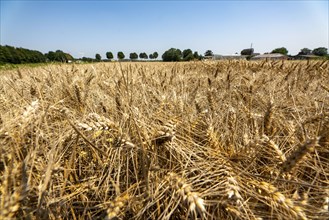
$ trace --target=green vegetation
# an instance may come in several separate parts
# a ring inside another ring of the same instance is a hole
[[[18,48],[10,46],[4,46],[0,45],[0,65],[9,64],[21,64],[34,63],[57,62],[63,62],[80,61],[89,63],[92,62],[98,62],[102,61],[102,56],[98,53],[95,54],[95,58],[85,57],[77,59],[74,58],[68,53],[63,52],[62,50],[50,51],[47,53],[43,54],[39,51],[22,48]],[[182,51],[177,48],[171,48],[164,52],[162,56],[162,60],[166,62],[188,61],[195,60],[200,60],[204,58],[203,56],[196,51],[194,52],[190,49],[186,49]],[[319,47],[312,50],[308,48],[302,48],[297,55],[314,55],[323,57],[329,59],[328,49],[324,47]],[[154,52],[148,55],[147,53],[143,52],[139,53],[133,52],[129,54],[130,60],[136,60],[139,58],[144,60],[151,59],[149,60],[157,59],[159,55],[158,52]],[[244,49],[240,52],[241,55],[248,56],[247,59],[254,55],[254,48],[248,48]],[[278,53],[288,55],[288,50],[284,47],[273,49],[271,53]],[[118,60],[122,61],[125,57],[125,55],[122,51],[118,51],[117,56]],[[108,51],[106,54],[107,61],[111,61],[114,57],[112,52]],[[209,57],[214,56],[213,50],[207,50],[204,54],[204,56]]]
[[[301,51],[297,54],[300,55],[311,55],[312,54],[312,50],[311,50],[307,48],[305,48],[301,49]]]
[[[196,50],[193,55],[194,57],[194,59],[199,60],[203,59],[202,58],[202,56],[200,53],[200,56]]]
[[[80,59],[84,62],[93,62],[94,60],[94,59],[87,57],[83,57]]]
[[[180,61],[182,57],[182,53],[181,50],[174,48],[172,48],[164,52],[164,54],[162,56],[163,61],[167,62],[174,61]]]
[[[131,60],[135,60],[138,59],[138,54],[135,52],[132,53],[131,52],[129,57]]]
[[[114,57],[112,52],[107,52],[106,55],[107,59],[111,60],[111,59],[115,58]]]
[[[211,50],[207,50],[204,55],[207,56],[213,56],[214,54]]]
[[[97,53],[95,56],[96,61],[99,61],[97,62],[101,61],[101,55]]]
[[[157,59],[158,57],[158,53],[156,52],[154,52],[152,56],[154,58],[152,59]]]
[[[45,66],[49,64],[47,63],[26,63],[20,64],[4,63],[6,64],[1,64],[0,66],[0,70],[9,70],[16,69],[21,68],[19,69],[30,68],[34,68],[42,66]]]
[[[315,49],[311,52],[315,55],[320,56],[328,56],[328,49],[324,47],[320,47]]]
[[[143,52],[139,54],[139,58],[142,59],[148,59],[148,55],[144,52]]]
[[[55,62],[68,62],[70,60],[74,60],[74,59],[71,55],[60,50],[56,50],[55,52],[51,51],[50,51],[47,53],[45,55],[48,61]]]
[[[155,53],[149,54],[149,59],[156,59],[158,57],[158,53],[157,52],[153,52]]]
[[[189,61],[194,59],[193,51],[190,49],[185,49],[184,51],[183,49],[182,57],[184,61]]]
[[[41,63],[46,61],[46,57],[40,52],[35,50],[31,50],[23,48],[17,48],[10,46],[1,46],[0,44],[0,64],[10,63],[14,64],[31,63]]]
[[[124,53],[121,51],[119,51],[117,55],[117,57],[119,60],[123,60],[125,57]]]
[[[249,48],[247,49],[243,49],[240,53],[241,55],[245,55],[250,56],[254,53],[254,49],[253,48]]]
[[[271,53],[279,53],[285,55],[289,54],[288,53],[288,50],[284,47],[280,47],[282,48],[277,48],[272,51]]]

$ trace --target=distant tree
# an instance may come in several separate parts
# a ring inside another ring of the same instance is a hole
[[[153,54],[149,54],[149,59],[154,59],[153,56]]]
[[[194,59],[196,60],[200,60],[202,57],[200,53],[200,56],[196,50],[193,55]]]
[[[66,62],[66,58],[64,52],[61,50],[56,50],[55,53],[55,60],[54,61],[62,62]]]
[[[117,56],[119,60],[121,60],[125,58],[125,57],[124,53],[120,51],[121,52],[118,52]]]
[[[181,58],[182,56],[182,51],[179,49],[177,49],[177,53]]]
[[[32,50],[32,51],[27,49],[23,49],[24,53],[26,56],[26,60],[27,62],[31,62],[34,63],[32,62],[39,63],[46,62],[46,58],[44,54],[43,55],[40,51]]]
[[[131,60],[135,60],[138,59],[138,54],[134,52],[132,54],[131,52],[129,57]]]
[[[239,53],[242,55],[246,55],[250,56],[254,53],[254,49],[252,48],[247,48],[249,49],[244,49]]]
[[[96,61],[101,61],[101,55],[97,53],[95,56]]]
[[[315,55],[320,56],[324,56],[328,55],[328,49],[324,47],[318,47],[320,48],[316,48],[311,52]]]
[[[46,54],[45,55],[48,60],[54,62],[67,62],[69,60],[73,60],[73,57],[71,55],[60,50],[59,50],[54,51],[56,52],[50,51]]]
[[[299,55],[308,55],[312,54],[312,50],[311,50],[307,48],[303,48],[303,50],[302,48],[298,54]]]
[[[284,47],[280,47],[282,48],[277,48],[272,51],[271,53],[279,53],[285,55],[289,54],[288,53],[288,50]]]
[[[143,52],[139,54],[139,58],[142,59],[148,59],[148,55],[144,52]]]
[[[111,60],[111,59],[115,58],[114,57],[112,52],[107,52],[106,55],[107,59]]]
[[[173,48],[170,49],[164,52],[164,54],[162,56],[163,61],[180,61],[182,57],[182,53],[179,49]]]
[[[29,54],[32,52],[28,52],[26,49],[20,48],[16,48],[18,59],[19,57],[19,62],[21,63],[25,63],[29,62]],[[38,59],[37,56],[36,58]]]
[[[8,53],[5,46],[1,46],[0,44],[0,64],[4,64],[8,62],[7,60],[8,58]]]
[[[207,56],[213,56],[214,55],[212,51],[211,50],[207,50],[204,55]]]
[[[81,60],[85,62],[91,62],[94,60],[92,58],[84,57],[83,56]]]
[[[45,55],[49,61],[55,61],[55,52],[51,51],[50,51],[49,52],[45,54]]]
[[[158,53],[157,52],[153,52],[153,59],[157,59],[158,57]]]
[[[26,63],[39,63],[46,62],[46,56],[40,52],[35,50],[31,50],[23,48],[18,48],[10,46],[7,45],[3,46],[0,45],[0,63],[4,64],[5,63],[11,63],[15,64]]]
[[[73,56],[71,54],[67,53],[65,53],[66,60],[74,60]]]
[[[185,49],[184,51],[183,49],[182,56],[182,57],[184,61],[188,61],[193,60],[194,56],[193,57],[193,53],[191,49]]]
[[[17,64],[21,63],[20,60],[19,54],[17,52],[15,47],[9,46],[5,46],[0,52],[3,53],[6,58],[5,61],[6,59],[5,63],[10,63]]]

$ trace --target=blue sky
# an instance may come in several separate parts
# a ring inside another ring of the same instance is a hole
[[[319,47],[329,47],[328,0],[318,1],[314,0],[304,1],[241,1],[171,1],[167,0],[157,1],[93,1],[81,0],[69,1],[59,0],[55,1],[29,0],[18,1],[14,0],[1,0],[0,44],[38,50],[44,53],[59,49],[69,53],[75,57],[93,57],[99,52],[104,59],[106,51],[112,51],[115,55],[119,51],[123,51],[128,58],[131,52],[142,52],[151,53],[156,51],[161,55],[166,50],[173,47],[183,50],[189,48],[200,53],[210,49],[217,54],[233,54],[249,47],[252,42],[255,52],[264,53],[278,47],[286,47],[290,54],[295,54],[305,47],[312,49]]]

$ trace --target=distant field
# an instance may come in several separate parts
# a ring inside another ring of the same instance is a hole
[[[0,70],[0,219],[198,219],[329,219],[329,61],[222,61],[203,62],[173,63],[156,62],[43,65],[35,68],[25,66]]]

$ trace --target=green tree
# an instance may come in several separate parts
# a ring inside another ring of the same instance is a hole
[[[173,48],[170,49],[164,52],[164,54],[162,56],[163,61],[180,61],[182,57],[182,53],[179,49]]]
[[[157,59],[158,57],[158,53],[157,52],[153,52],[152,56],[153,54],[153,59]]]
[[[119,60],[121,60],[125,58],[125,56],[123,52],[121,51],[119,52],[118,52],[117,56]]]
[[[6,63],[6,60],[5,47],[0,45],[0,64],[2,64]]]
[[[143,52],[139,54],[139,58],[142,59],[148,59],[148,55],[144,52]]]
[[[101,55],[97,53],[95,56],[96,61],[101,61]]]
[[[92,58],[84,57],[82,57],[82,61],[87,62],[92,62],[94,60]]]
[[[55,53],[55,61],[61,62],[65,62],[66,59],[65,56],[64,52],[60,50],[56,50]]]
[[[246,48],[248,49],[243,49],[240,53],[241,55],[245,55],[250,56],[254,53],[254,49],[252,48]]]
[[[303,50],[302,48],[298,54],[299,55],[308,55],[312,54],[312,50],[311,50],[307,48],[303,48]]]
[[[196,50],[193,55],[194,59],[196,60],[200,60],[202,58],[201,54],[200,56]]]
[[[56,50],[55,52],[51,51],[50,51],[47,53],[45,55],[48,60],[48,61],[57,62],[55,61],[60,62],[66,62],[70,60],[73,60],[74,59],[71,55],[60,50]]]
[[[73,56],[69,55],[71,54],[65,53],[66,62],[67,61],[72,60],[70,61],[74,60]]]
[[[23,48],[16,48],[11,46],[5,45],[7,46],[1,46],[0,44],[0,63],[11,63],[15,64],[26,63],[39,63],[47,61],[45,55],[40,52],[35,50],[31,50]]]
[[[204,55],[207,56],[213,56],[214,55],[212,51],[211,50],[207,50]]]
[[[194,56],[193,57],[193,53],[191,49],[185,49],[182,53],[182,57],[184,61],[188,61],[193,60]]]
[[[12,55],[10,49],[10,47],[8,46],[4,46],[1,48],[1,52],[0,53],[2,54],[3,58],[3,63],[12,63]]]
[[[132,53],[130,53],[130,59],[133,60],[139,59],[138,58],[138,54],[134,52]]]
[[[107,59],[111,60],[111,59],[115,58],[114,57],[112,52],[107,52],[106,55]]]
[[[29,61],[29,53],[26,49],[22,48],[16,48],[19,54],[20,59],[21,63],[28,63]],[[38,58],[39,59],[40,59],[39,55]],[[43,53],[42,56],[44,56]]]
[[[271,53],[279,53],[285,55],[289,54],[288,53],[288,50],[284,47],[280,47],[282,48],[277,48],[272,51]]]
[[[50,61],[54,61],[55,59],[55,52],[51,51],[49,51],[49,52],[45,54],[46,58]]]
[[[311,52],[315,55],[320,56],[324,56],[328,55],[328,49],[324,47],[318,47],[320,48],[316,48]]]
[[[149,59],[154,59],[153,56],[153,54],[149,54]]]

